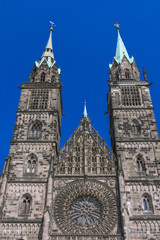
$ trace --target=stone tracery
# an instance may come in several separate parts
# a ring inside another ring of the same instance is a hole
[[[111,231],[115,227],[117,220],[117,215],[116,200],[114,192],[103,183],[93,180],[82,180],[69,183],[64,187],[58,195],[55,201],[54,211],[56,223],[59,228],[63,233],[72,234],[105,234]]]
[[[89,226],[89,227],[94,224],[98,224],[96,223],[100,222],[101,212],[102,212],[101,205],[95,198],[92,198],[88,196],[83,196],[72,202],[70,209],[70,216],[76,224],[77,224],[84,227]]]

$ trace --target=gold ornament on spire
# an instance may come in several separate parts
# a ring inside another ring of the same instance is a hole
[[[119,25],[116,19],[116,24],[113,25],[116,26],[117,31],[120,27],[120,23]]]
[[[55,22],[50,21],[51,27],[50,26],[50,31],[53,31],[53,25],[56,26],[54,23]]]

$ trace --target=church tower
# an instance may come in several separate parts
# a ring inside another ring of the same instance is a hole
[[[91,121],[87,113],[86,102],[84,105],[84,112],[79,125],[75,130],[62,149],[60,150],[59,145],[61,126],[62,105],[60,75],[60,69],[57,68],[53,53],[52,40],[52,35],[53,27],[51,27],[49,39],[43,54],[39,62],[35,62],[33,69],[30,75],[29,83],[23,83],[21,87],[21,94],[14,131],[8,158],[5,162],[1,177],[0,200],[0,239],[5,240],[116,240],[121,240],[122,236],[119,207],[116,169],[116,160],[115,156],[91,124]]]
[[[118,167],[117,174],[119,181],[120,205],[121,203],[122,220],[124,235],[124,239],[130,240],[143,239],[160,239],[160,144],[154,112],[149,89],[150,83],[149,85],[145,70],[143,68],[144,80],[140,80],[140,74],[135,61],[133,57],[130,58],[120,35],[118,23],[116,24],[118,35],[116,54],[113,60],[113,63],[109,65],[109,79],[108,108],[110,124],[110,132],[112,149],[118,161],[117,163]]]
[[[56,161],[59,151],[60,131],[61,125],[62,103],[61,94],[60,71],[57,67],[53,52],[52,41],[52,35],[53,27],[51,27],[49,39],[40,61],[35,63],[29,79],[29,83],[23,83],[21,87],[21,94],[17,114],[13,136],[8,157],[5,162],[1,177],[0,204],[1,217],[0,222],[0,239],[21,239],[25,240],[36,239],[47,239],[48,233],[50,229],[49,223],[50,219],[49,215],[51,211],[53,184],[52,178],[53,162]]]
[[[146,72],[143,68],[144,80],[140,79],[139,71],[133,57],[130,58],[119,32],[119,25],[116,24],[118,35],[116,54],[112,62],[109,66],[109,78],[108,109],[110,122],[111,150],[91,124],[91,120],[87,114],[86,101],[84,105],[84,110],[80,123],[61,150],[59,144],[61,132],[62,99],[61,92],[60,71],[57,67],[53,52],[52,41],[53,24],[52,24],[48,42],[40,60],[35,63],[29,79],[29,83],[23,83],[21,87],[21,93],[13,135],[8,158],[6,159],[0,179],[0,239],[5,240],[128,240],[155,240],[160,239],[160,143],[149,88]]]

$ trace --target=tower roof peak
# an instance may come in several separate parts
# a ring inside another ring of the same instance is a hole
[[[88,117],[86,105],[86,101],[84,101],[84,108],[83,117],[86,118]]]
[[[50,29],[50,33],[48,41],[44,51],[42,57],[52,57],[50,58],[54,59],[53,49],[52,42],[52,37],[53,27],[54,23],[50,21],[51,25]]]
[[[114,58],[115,59],[117,63],[121,63],[124,56],[127,58],[131,65],[132,62],[133,64],[133,60],[134,58],[132,57],[130,58],[124,43],[122,39],[120,34],[119,27],[120,24],[117,23],[113,25],[117,26],[116,27],[118,33],[117,44],[116,50],[116,54]],[[111,63],[110,65],[110,69],[112,67]]]
[[[133,61],[133,57],[130,58],[124,43],[122,39],[120,34],[119,27],[117,29],[118,32],[117,45],[115,59],[118,63],[121,63],[123,58],[123,56],[127,56],[126,57],[131,64]]]
[[[120,27],[119,28],[120,24],[119,25],[116,19],[116,24],[113,25],[116,26],[117,31]]]
[[[41,58],[38,63],[37,61],[35,62],[36,66],[37,67],[39,68],[44,61],[46,61],[48,65],[48,67],[51,67],[49,68],[53,67],[53,66],[56,62],[54,58],[53,48],[52,43],[52,37],[53,27],[54,23],[50,21],[51,26],[50,29],[50,33],[48,41],[43,53]]]

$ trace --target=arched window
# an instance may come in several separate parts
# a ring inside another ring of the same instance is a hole
[[[27,194],[23,195],[23,196],[20,203],[20,214],[23,214],[27,215],[31,213],[31,202],[32,198],[31,198],[30,194]]]
[[[100,158],[100,173],[103,174],[105,173],[105,159],[102,155]]]
[[[51,78],[51,79],[52,84],[55,80],[55,78],[54,74]]]
[[[151,212],[152,211],[153,212],[152,200],[150,195],[149,194],[145,194],[142,196],[143,206],[143,210],[146,211]]]
[[[95,154],[94,157],[93,155],[91,159],[92,161],[91,165],[92,167],[91,170],[92,168],[92,173],[97,173],[97,160]]]
[[[80,173],[80,157],[76,157],[75,160],[75,173],[78,173],[76,174]]]
[[[68,158],[68,174],[72,174],[72,168],[73,162],[71,154]]]
[[[127,69],[125,69],[125,77],[126,79],[130,79],[130,71]]]
[[[117,71],[115,74],[115,79],[118,80],[119,80],[119,75]]]
[[[60,172],[59,170],[60,174],[65,174],[65,162],[63,160],[60,165]]]
[[[138,155],[137,158],[137,167],[139,172],[141,172],[145,173],[146,172],[145,163],[143,157],[140,155]]]
[[[135,134],[140,134],[141,132],[141,127],[138,121],[137,120],[133,120],[132,123],[132,133]]]
[[[29,157],[29,159],[27,161],[26,173],[30,173],[35,174],[37,165],[37,159],[35,155],[33,154],[32,153]]]
[[[37,139],[41,138],[42,127],[42,123],[40,121],[36,121],[32,126],[29,133],[29,138],[32,138]]]
[[[41,75],[41,82],[45,82],[45,74],[44,71]]]

